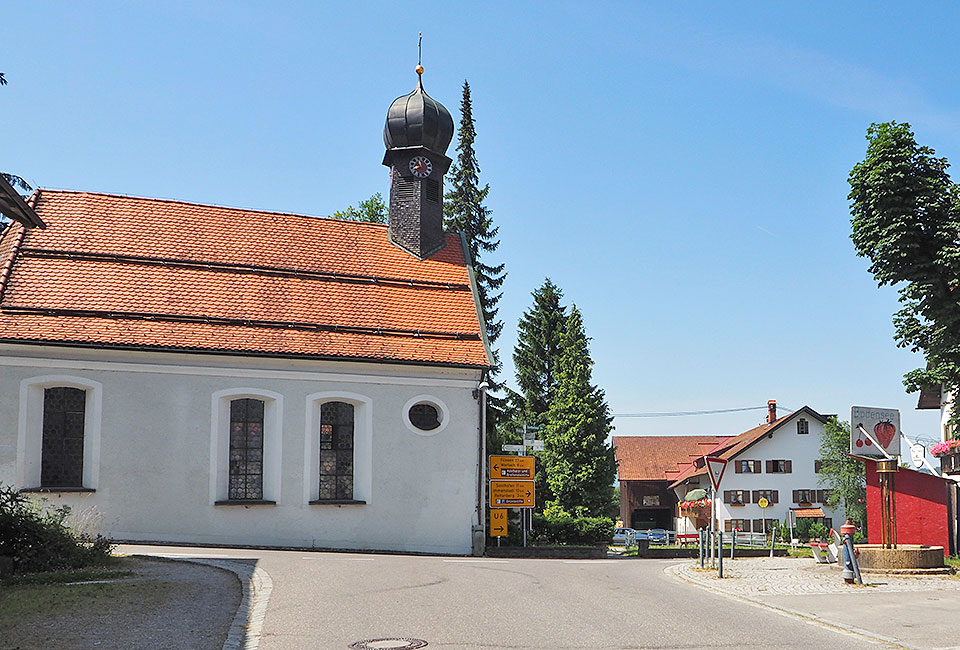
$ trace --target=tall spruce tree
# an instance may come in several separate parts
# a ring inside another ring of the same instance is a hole
[[[533,292],[533,306],[524,313],[518,324],[518,339],[513,356],[519,391],[517,397],[522,405],[519,415],[525,419],[527,424],[544,425],[557,382],[557,372],[563,348],[563,340],[567,318],[566,307],[561,304],[562,292],[548,277],[542,286]]]
[[[461,117],[458,134],[457,157],[449,171],[451,188],[445,195],[444,212],[445,230],[465,233],[474,268],[488,339],[492,348],[500,335],[504,324],[497,317],[502,292],[499,291],[506,277],[505,264],[492,265],[487,263],[487,256],[495,252],[499,246],[498,227],[494,226],[490,210],[483,206],[490,188],[488,183],[481,187],[479,179],[480,170],[474,150],[476,132],[469,84],[464,80],[461,107]],[[500,364],[498,351],[494,347],[493,354],[498,369]]]
[[[592,360],[589,350],[589,339],[585,333],[581,313],[574,304],[566,320],[561,342],[562,349],[555,373],[555,385],[547,413],[545,461],[548,486],[555,503],[570,513],[583,516],[607,516],[614,496],[614,483],[616,476],[616,464],[614,448],[606,441],[611,431],[612,418],[603,391],[592,383]]]

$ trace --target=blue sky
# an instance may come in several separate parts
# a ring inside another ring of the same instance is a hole
[[[919,141],[954,161],[960,160],[960,87],[956,83],[958,7],[950,3],[907,4],[767,3],[508,3],[122,2],[29,4],[7,14],[0,65],[10,84],[0,90],[0,112],[8,129],[0,166],[42,187],[90,190],[323,215],[388,188],[381,133],[389,103],[414,88],[417,32],[424,31],[424,87],[458,116],[461,83],[467,78],[473,91],[478,157],[502,244],[496,257],[510,272],[500,310],[506,325],[499,345],[509,375],[516,322],[545,277],[549,276],[584,313],[600,383],[615,413],[657,412],[780,404],[848,415],[851,404],[900,408],[905,432],[937,438],[935,414],[915,411],[916,396],[903,393],[902,375],[923,361],[892,342],[895,290],[877,288],[850,243],[847,172],[864,155],[867,125],[893,119],[912,123]],[[733,434],[757,424],[763,411],[727,415],[617,420],[617,434]]]

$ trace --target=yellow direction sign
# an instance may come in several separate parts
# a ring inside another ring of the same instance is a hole
[[[495,537],[502,537],[507,535],[507,509],[490,509],[490,536]]]
[[[524,479],[531,480],[534,478],[535,466],[535,461],[533,456],[502,456],[492,455],[490,458],[490,479]]]
[[[534,481],[529,481],[490,480],[490,508],[534,508]]]
[[[770,505],[769,501],[765,497],[762,497],[757,501],[757,505],[761,508],[765,508],[769,506]]]

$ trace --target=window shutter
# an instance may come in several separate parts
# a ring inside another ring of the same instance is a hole
[[[758,502],[760,497],[760,491],[758,490],[753,490],[752,494],[754,503]]]
[[[747,504],[751,503],[750,495],[750,491],[745,489],[742,493],[743,497],[743,504]]]
[[[785,473],[792,473],[792,460],[786,460],[785,463]]]
[[[820,489],[816,491],[816,502],[821,503],[825,503],[825,501],[824,490]]]
[[[820,460],[815,460],[814,465],[814,472],[816,473],[820,473],[821,471],[822,465],[822,461]]]
[[[730,504],[732,500],[732,498],[731,491],[727,490],[723,492],[723,502],[726,504]]]
[[[778,490],[773,490],[771,496],[773,497],[769,500],[774,504],[778,503]]]
[[[733,521],[731,520],[727,520],[724,522],[725,528],[725,532],[732,532],[733,526]]]
[[[766,463],[766,472],[768,473],[772,473],[773,471],[773,461],[771,460],[767,460]]]
[[[761,519],[754,519],[753,522],[753,532],[761,532],[763,524]]]
[[[754,472],[757,473],[761,473],[762,470],[761,465],[761,461],[757,460],[753,461],[752,460],[754,467]]]
[[[798,504],[800,503],[799,496],[799,490],[793,490],[792,493],[793,498],[793,502]]]
[[[743,473],[743,461],[735,461],[735,473]]]

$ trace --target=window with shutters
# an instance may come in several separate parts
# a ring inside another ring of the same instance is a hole
[[[754,533],[768,533],[772,530],[774,525],[779,522],[775,519],[754,519],[752,522]]]
[[[765,498],[770,504],[774,504],[778,503],[778,490],[753,490],[753,497],[754,503],[759,503],[760,498]]]
[[[263,500],[264,436],[264,402],[258,399],[245,398],[231,400],[230,405],[229,476],[229,485],[228,496],[229,500]]]
[[[354,408],[352,404],[338,401],[324,402],[320,408],[320,421],[319,501],[340,500],[354,500]]]
[[[788,460],[767,460],[767,473],[792,473],[792,461]]]
[[[746,519],[729,519],[725,521],[725,532],[731,532],[735,530],[739,532],[749,532],[750,521]]]
[[[725,503],[736,506],[741,506],[750,501],[749,496],[749,492],[741,490],[730,490],[724,492],[725,500],[724,498]]]
[[[736,473],[761,473],[761,461],[757,460],[737,460],[735,464],[735,469]]]
[[[797,433],[802,435],[809,433],[809,425],[808,421],[804,418],[800,418],[797,422]]]
[[[42,488],[63,487],[79,488],[83,486],[84,435],[84,427],[87,395],[85,390],[69,387],[50,387],[44,388],[40,484]]]
[[[816,490],[804,489],[794,490],[794,502],[798,504],[803,504],[808,505],[814,503],[816,496]]]

